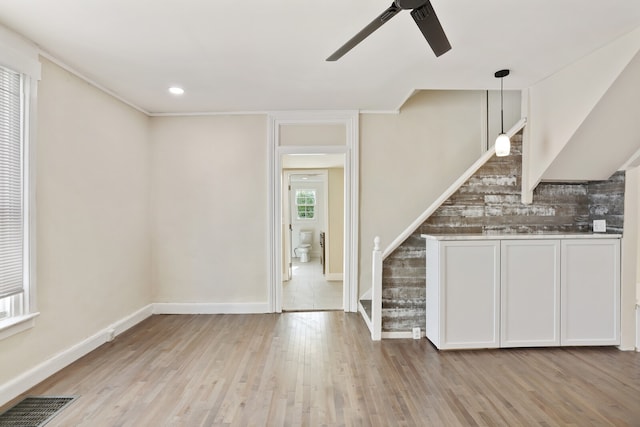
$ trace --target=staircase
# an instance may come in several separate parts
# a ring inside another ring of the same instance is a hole
[[[624,172],[615,173],[609,180],[571,183],[541,183],[534,191],[532,204],[521,203],[522,139],[520,134],[512,138],[512,155],[505,157],[492,157],[481,167],[400,245],[383,260],[382,277],[382,337],[410,337],[412,328],[416,327],[425,328],[425,243],[420,234],[466,234],[569,233],[590,232],[593,219],[607,219],[607,232],[622,233],[624,201]]]
[[[564,233],[590,232],[593,219],[605,219],[609,233],[623,233],[625,173],[620,171],[640,165],[640,122],[637,115],[640,92],[640,28],[522,91],[522,113],[528,119],[527,128],[513,139],[512,155],[504,158],[484,156],[456,183],[382,252],[379,266],[374,265],[372,289],[367,296],[372,299],[371,309],[361,311],[371,313],[369,323],[374,338],[376,310],[380,310],[380,337],[411,337],[413,327],[425,327],[425,244],[420,234]],[[376,282],[376,268],[380,269],[380,279]]]

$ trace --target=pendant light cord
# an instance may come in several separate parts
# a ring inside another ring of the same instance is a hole
[[[503,114],[504,116],[503,109],[503,77],[500,78],[501,84],[501,93],[500,91],[501,97],[501,133],[505,134],[504,133],[504,119]]]
[[[500,93],[501,115],[501,134],[504,134],[504,122],[503,99],[503,81],[504,77],[509,75],[511,71],[507,69],[503,69],[498,71],[494,74],[495,77],[500,79]]]

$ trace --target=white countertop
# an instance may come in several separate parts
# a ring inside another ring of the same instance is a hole
[[[610,239],[621,238],[622,234],[590,233],[548,233],[546,234],[462,234],[440,234],[436,235],[422,234],[420,236],[426,239],[451,241],[455,240],[523,240],[546,239],[601,239],[606,238]]]

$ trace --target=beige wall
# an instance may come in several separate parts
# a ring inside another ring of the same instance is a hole
[[[267,303],[268,277],[268,223],[267,118],[263,115],[232,115],[227,116],[179,117],[157,117],[151,119],[152,163],[153,267],[154,302],[193,303]]]
[[[381,236],[382,250],[407,227],[469,167],[479,158],[482,134],[482,112],[486,104],[484,91],[423,91],[416,94],[407,102],[398,115],[361,114],[360,119],[360,171],[361,175],[360,192],[360,268],[359,296],[371,287],[371,257],[374,236]]]
[[[0,384],[31,368],[150,303],[149,202],[149,171],[148,118],[43,59],[42,79],[39,85],[37,128],[37,300],[40,313],[34,328],[0,341]]]
[[[635,274],[634,276],[636,281],[635,294],[636,310],[635,329],[636,336],[635,341],[636,351],[640,351],[640,233],[638,233],[638,221],[640,218],[640,178],[639,176],[640,172],[639,167],[633,168],[633,177],[631,178],[628,171],[626,180],[633,179],[631,188],[633,189],[633,194],[630,200],[632,204],[635,197],[635,222],[635,233],[630,233],[630,240],[635,240],[635,244],[631,243],[635,249],[635,259],[631,259],[627,262],[631,263],[629,267]],[[626,257],[624,253],[622,257]]]
[[[502,128],[501,117],[501,98],[499,90],[492,90],[487,93],[487,102],[488,128],[487,133],[488,147],[493,146],[497,137],[501,132]],[[502,97],[502,105],[504,121],[504,132],[506,132],[521,119],[521,91],[505,90]],[[499,80],[496,78],[496,84],[499,88]],[[505,77],[507,80],[509,77]]]
[[[317,125],[311,124],[282,124],[279,130],[279,138],[278,145],[283,146],[319,146],[346,145],[346,127],[342,124],[321,124]]]
[[[327,235],[328,241],[328,256],[326,262],[326,273],[331,274],[343,274],[344,245],[344,168],[330,168],[328,171],[328,186],[329,190],[328,199],[328,212],[329,216],[328,221],[328,231]]]

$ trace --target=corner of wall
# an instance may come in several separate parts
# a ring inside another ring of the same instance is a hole
[[[123,318],[59,353],[41,363],[0,386],[0,406],[2,406],[39,383],[97,348],[101,345],[112,340],[117,336],[151,316],[153,313],[153,306],[150,304]]]

